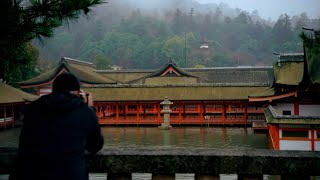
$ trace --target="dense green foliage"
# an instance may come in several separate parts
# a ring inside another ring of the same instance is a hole
[[[298,34],[302,31],[301,27],[320,27],[320,19],[309,19],[306,13],[290,17],[286,14],[281,15],[276,22],[262,19],[256,11],[249,13],[235,8],[233,15],[227,15],[218,7],[212,11],[206,12],[197,12],[197,9],[172,9],[149,12],[142,10],[131,8],[120,3],[114,3],[98,7],[97,14],[88,21],[84,21],[56,30],[57,36],[48,42],[46,47],[42,48],[41,52],[48,58],[56,61],[65,56],[93,62],[97,55],[110,58],[109,63],[119,65],[127,69],[134,68],[159,68],[171,58],[181,67],[239,66],[252,65],[271,65],[276,58],[271,52],[303,52],[302,42]],[[208,45],[210,48],[199,48],[203,45]]]
[[[2,0],[0,6],[0,14],[2,24],[2,32],[0,36],[0,78],[6,79],[9,83],[27,79],[34,75],[36,71],[35,67],[38,56],[37,50],[30,44],[30,41],[36,38],[40,39],[43,38],[49,38],[53,36],[54,32],[54,28],[61,26],[65,21],[78,19],[82,13],[87,15],[90,10],[89,7],[102,3],[102,0],[67,0],[63,1],[57,0]]]
[[[281,15],[276,22],[262,19],[257,11],[250,13],[222,5],[202,8],[195,4],[187,4],[194,1],[184,0],[182,4],[184,8],[171,8],[147,11],[129,6],[126,0],[121,0],[99,6],[94,11],[94,16],[87,17],[80,14],[87,14],[93,5],[100,4],[103,0],[67,0],[63,1],[55,0],[2,0],[0,6],[0,13],[4,27],[0,37],[0,77],[10,82],[16,82],[27,79],[48,69],[48,62],[56,62],[63,56],[79,59],[95,63],[98,69],[108,69],[113,64],[119,65],[127,69],[136,68],[159,68],[171,58],[181,67],[241,66],[246,65],[271,65],[275,58],[271,52],[303,52],[302,43],[298,35],[301,31],[301,27],[320,29],[320,19],[309,19],[306,13],[290,17],[286,14]],[[183,0],[170,0],[167,2],[179,4]],[[29,42],[35,39],[40,39],[40,44],[35,41],[32,46]],[[35,48],[34,44],[39,48],[39,54]],[[63,24],[67,26],[57,28]],[[79,20],[74,22],[69,20]]]
[[[309,35],[305,33],[302,33],[300,36],[303,41],[304,45],[305,55],[307,61],[308,73],[310,77],[311,82],[316,84],[320,84],[320,36],[315,34],[320,34],[320,31],[318,31],[313,33],[311,34],[313,35]]]

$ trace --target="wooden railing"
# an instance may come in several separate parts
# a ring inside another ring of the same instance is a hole
[[[106,173],[109,179],[132,179],[132,173],[148,173],[152,174],[152,179],[175,179],[175,173],[191,173],[195,174],[195,179],[219,179],[219,174],[233,174],[237,175],[238,179],[263,179],[263,175],[281,175],[281,179],[286,179],[299,180],[310,179],[310,176],[320,176],[320,152],[289,151],[255,150],[210,149],[178,148],[162,149],[137,149],[107,148],[102,150],[95,155],[86,155],[88,169],[90,173]],[[14,148],[0,148],[0,174],[10,174],[14,169],[14,164],[17,150]]]

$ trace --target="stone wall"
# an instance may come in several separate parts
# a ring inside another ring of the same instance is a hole
[[[217,149],[196,149],[192,148],[170,149],[133,149],[108,148],[101,150],[97,155],[86,155],[89,173],[107,173],[115,177],[131,177],[130,173],[150,173],[155,177],[174,177],[174,173],[194,173],[198,177],[209,176],[218,178],[220,174],[238,174],[238,178],[249,177],[256,179],[262,179],[262,174],[275,175],[279,175],[291,177],[295,179],[304,179],[309,176],[320,175],[320,152],[292,151],[255,150]],[[0,148],[0,174],[9,174],[13,168],[17,150],[13,148]]]

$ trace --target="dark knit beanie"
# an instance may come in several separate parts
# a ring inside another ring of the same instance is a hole
[[[69,91],[73,91],[80,90],[80,83],[77,77],[74,75],[70,73],[63,73],[59,75],[54,79],[52,91],[54,92]]]

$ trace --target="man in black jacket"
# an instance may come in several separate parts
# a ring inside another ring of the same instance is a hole
[[[92,98],[89,96],[89,102],[85,103],[80,96],[80,84],[77,78],[73,75],[69,73],[62,73],[53,81],[53,90],[51,94],[45,95],[28,105],[25,113],[24,124],[20,133],[17,171],[13,179],[40,180],[88,180],[88,172],[86,171],[84,154],[85,150],[91,153],[95,153],[101,149],[104,143],[98,123],[98,119],[92,108],[86,104],[92,104]]]

